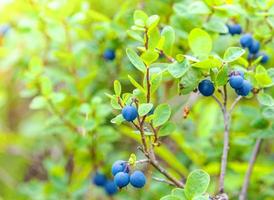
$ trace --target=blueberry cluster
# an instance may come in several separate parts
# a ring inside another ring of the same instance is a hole
[[[111,61],[115,59],[116,55],[115,56],[115,51],[112,49],[106,49],[103,55],[104,59],[107,60]]]
[[[253,87],[249,81],[244,79],[244,73],[241,71],[234,71],[230,73],[229,82],[230,86],[234,89],[237,94],[243,96],[247,96],[251,91]],[[207,79],[203,80],[198,84],[198,89],[200,93],[204,96],[210,96],[214,94],[215,88],[213,82]]]
[[[249,81],[244,79],[244,73],[240,71],[233,71],[230,75],[229,82],[230,86],[234,89],[237,94],[243,96],[247,96],[252,89],[253,88],[250,82]]]
[[[264,54],[266,53],[259,52],[260,48],[260,43],[256,40],[249,34],[244,34],[240,39],[240,43],[243,48],[248,48],[249,52],[248,58],[249,60],[258,58],[258,57],[262,56],[261,63],[266,63],[269,59],[268,55]]]
[[[97,172],[96,172],[94,176],[93,174],[92,181],[96,186],[103,187],[106,193],[110,196],[111,196],[117,193],[118,191],[118,189],[116,185],[113,180],[108,180],[106,176],[104,174]]]
[[[130,174],[129,166],[128,165],[126,161],[119,160],[115,162],[112,167],[112,174],[114,177],[114,182],[117,187],[120,188],[126,187],[129,183],[134,187],[137,188],[142,188],[146,183],[146,178],[143,172],[138,170],[137,170]]]
[[[268,55],[262,52],[259,52],[260,48],[260,43],[252,37],[253,36],[247,33],[247,34],[242,35],[240,39],[240,43],[243,48],[248,48],[249,52],[248,58],[249,60],[256,59],[261,56],[262,56],[261,63],[265,64],[269,59]],[[232,25],[227,25],[229,32],[231,35],[240,34],[242,33],[242,29],[240,25],[238,24],[234,24]]]

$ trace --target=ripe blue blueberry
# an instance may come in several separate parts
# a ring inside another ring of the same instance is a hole
[[[235,90],[237,94],[243,96],[247,96],[252,89],[252,86],[250,82],[246,80],[244,80],[243,83],[242,87],[238,89]]]
[[[102,174],[97,172],[93,177],[93,179],[92,180],[95,185],[100,186],[104,186],[107,181],[107,180],[106,176]]]
[[[115,58],[115,51],[111,49],[107,49],[104,53],[104,58],[107,60],[114,60]]]
[[[263,64],[267,63],[268,59],[269,61],[269,56],[265,54],[263,54],[263,56],[261,60],[262,65]]]
[[[128,173],[129,171],[126,161],[119,160],[115,162],[112,166],[112,174],[114,177],[117,173],[122,172],[126,172]]]
[[[244,80],[242,76],[240,75],[234,75],[230,77],[229,82],[231,87],[235,89],[238,89],[242,87],[243,86],[243,82]]]
[[[138,114],[138,113],[137,109],[133,106],[129,105],[131,106],[125,106],[122,110],[122,114],[124,118],[126,121],[130,121],[130,122],[135,120],[137,118]]]
[[[243,45],[241,46],[245,48],[251,46],[253,41],[253,39],[251,35],[250,34],[247,34],[243,35],[240,39],[240,44]]]
[[[105,192],[110,196],[114,195],[115,194],[118,192],[118,189],[115,183],[113,182],[115,181],[107,181],[105,185],[104,186]]]
[[[154,110],[156,109],[152,108],[148,113],[148,115],[150,115],[154,114]]]
[[[249,51],[251,54],[255,54],[259,52],[260,47],[260,43],[258,41],[254,40],[253,40],[251,45],[248,47]]]
[[[262,58],[260,62],[263,64],[267,63],[269,59],[269,56],[264,53],[260,52],[258,53],[257,53],[255,57],[257,58],[261,56],[262,56]]]
[[[117,187],[121,188],[127,186],[129,184],[130,178],[128,173],[122,172],[117,173],[114,177],[114,181]]]
[[[137,171],[133,172],[130,176],[130,184],[134,187],[138,188],[142,188],[146,183],[146,178],[143,172],[141,171]]]
[[[199,83],[198,88],[201,94],[205,96],[210,96],[214,93],[215,87],[214,89],[214,85],[210,80],[204,79],[206,80],[203,80]]]
[[[236,24],[232,25],[228,25],[228,29],[230,34],[232,35],[237,34],[241,34],[242,30],[241,26],[239,24]]]

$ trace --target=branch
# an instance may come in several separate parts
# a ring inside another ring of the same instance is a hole
[[[222,107],[224,122],[224,140],[222,156],[221,161],[221,167],[219,181],[219,194],[224,193],[224,181],[226,172],[228,155],[229,149],[229,131],[230,115],[228,111],[227,113],[227,92],[226,85],[224,85],[223,90],[224,95],[224,99]]]
[[[249,165],[245,176],[244,183],[243,183],[241,191],[239,196],[239,200],[246,200],[247,191],[250,180],[250,179],[253,169],[257,156],[259,152],[259,151],[262,141],[261,137],[260,139],[259,137],[256,141],[255,145],[253,149],[251,157],[249,161]]]

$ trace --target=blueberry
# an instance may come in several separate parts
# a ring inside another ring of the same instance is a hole
[[[125,120],[128,121],[133,121],[137,118],[138,114],[137,109],[133,106],[129,105],[131,106],[125,106],[122,110],[122,114]]]
[[[117,187],[121,188],[127,186],[129,184],[130,178],[128,173],[122,172],[117,173],[114,177],[114,181]]]
[[[92,180],[95,185],[100,186],[104,186],[107,180],[106,176],[102,174],[97,172],[93,177]]]
[[[119,172],[126,172],[128,173],[129,171],[126,161],[119,160],[115,162],[112,166],[112,175],[114,176]]]
[[[251,35],[250,34],[246,34],[244,35],[240,38],[240,42],[241,46],[245,48],[246,47],[248,47],[252,45],[253,39]]]
[[[104,53],[104,55],[103,55],[106,60],[114,60],[115,58],[115,51],[111,49],[107,49]]]
[[[143,172],[139,171],[136,171],[132,173],[130,177],[130,184],[134,187],[138,188],[142,188],[146,183],[146,178]]]
[[[233,35],[237,34],[241,34],[242,30],[241,26],[239,24],[236,24],[232,25],[228,25],[228,29],[230,34]]]
[[[258,41],[254,40],[253,40],[252,44],[248,47],[250,53],[255,54],[259,52],[260,47],[260,43]]]
[[[243,83],[242,87],[238,89],[235,90],[237,94],[243,96],[247,96],[252,89],[252,86],[250,82],[246,80],[244,80]]]
[[[261,56],[262,56],[262,58],[260,62],[263,64],[267,63],[269,59],[269,56],[264,53],[260,52],[256,54],[255,57],[257,58]]]
[[[210,96],[214,93],[215,87],[214,89],[214,84],[209,80],[205,79],[207,80],[203,80],[199,83],[198,88],[201,94],[205,96]]]
[[[105,185],[104,186],[105,192],[110,196],[114,195],[115,194],[118,192],[118,189],[115,183],[113,182],[115,181],[107,181]]]
[[[240,75],[233,75],[235,76],[231,76],[229,80],[230,86],[235,89],[238,89],[242,87],[243,86],[243,82],[244,80],[242,76]]]
[[[150,115],[154,114],[154,110],[156,109],[152,108],[148,113],[148,115]]]
[[[263,54],[263,56],[261,60],[262,65],[263,64],[267,63],[268,59],[269,61],[269,56],[265,54]]]

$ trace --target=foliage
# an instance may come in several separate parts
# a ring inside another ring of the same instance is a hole
[[[112,181],[111,166],[117,160],[127,160],[131,170],[144,170],[147,179],[146,188],[138,190],[130,186],[126,189],[118,192],[112,199],[187,199],[203,200],[218,194],[219,176],[224,139],[223,134],[227,120],[230,133],[230,147],[224,189],[231,199],[238,199],[255,141],[262,140],[261,146],[248,188],[247,199],[274,199],[273,165],[274,103],[273,36],[274,20],[273,15],[274,5],[272,1],[204,0],[171,0],[157,1],[127,0],[107,1],[22,0],[0,2],[1,17],[0,22],[0,103],[1,109],[0,128],[0,199],[105,199],[109,198],[103,189],[91,183],[91,179],[98,171]],[[253,90],[234,107],[233,103],[238,96],[227,83],[235,71],[244,71],[244,79],[252,84]],[[211,80],[215,88],[214,97],[220,100],[221,106],[210,97],[202,97],[197,90],[199,84],[203,79]],[[250,54],[250,48],[243,48],[239,42],[244,33],[250,33],[253,39],[261,45],[257,54]],[[132,123],[125,120],[122,114],[122,108],[126,105],[131,105],[137,108],[138,116]],[[231,26],[241,24],[242,35],[231,33]],[[152,150],[154,155],[146,154],[145,145]],[[139,162],[148,158],[153,160],[149,162]],[[264,63],[264,55],[270,56]],[[173,176],[172,180],[168,179],[166,174]],[[160,166],[164,173],[155,166]]]

